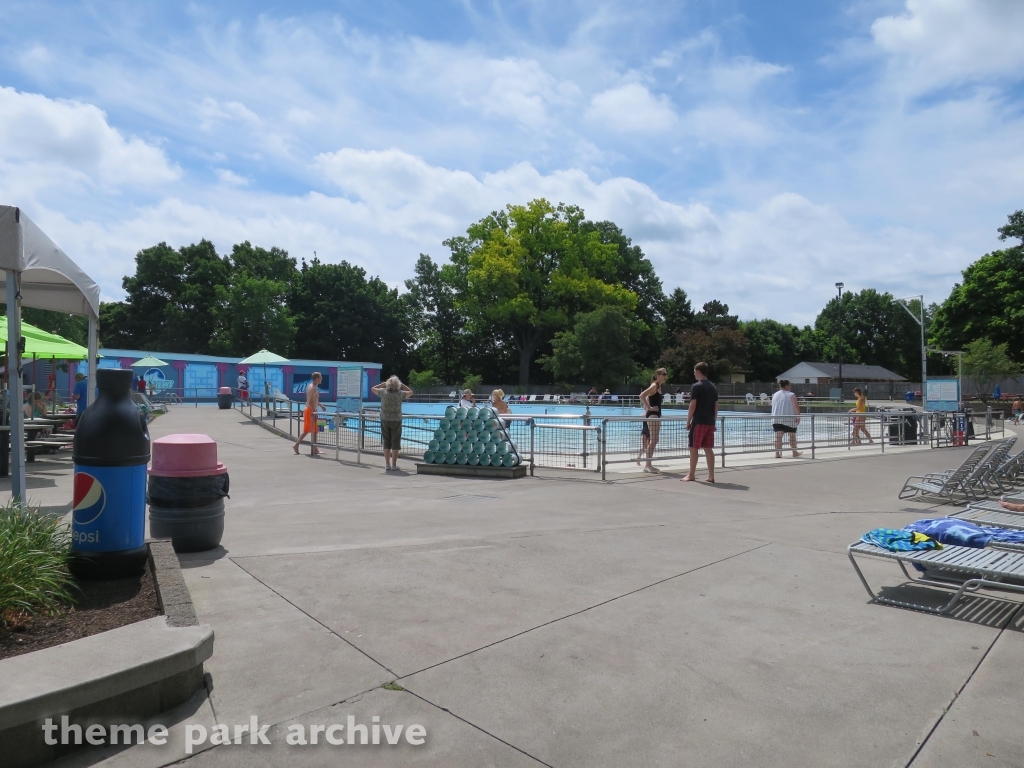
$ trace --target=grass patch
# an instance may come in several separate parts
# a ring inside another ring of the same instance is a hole
[[[397,681],[391,681],[393,682],[386,683],[381,686],[383,689],[391,691],[405,691],[404,687],[397,683]]]
[[[36,509],[14,501],[0,507],[0,623],[6,626],[9,618],[14,618],[22,614],[51,613],[72,601],[71,589],[73,581],[67,567],[70,543],[70,530],[57,519],[40,515]]]

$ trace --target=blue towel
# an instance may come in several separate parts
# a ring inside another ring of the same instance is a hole
[[[927,535],[914,531],[883,528],[877,528],[864,534],[860,539],[865,542],[892,551],[912,551],[940,549],[941,545]]]
[[[946,518],[940,519],[925,519],[919,520],[905,527],[905,531],[923,533],[943,544],[980,548],[984,547],[992,541],[1005,543],[1024,544],[1024,531],[1012,530],[994,527],[980,526],[968,521]]]

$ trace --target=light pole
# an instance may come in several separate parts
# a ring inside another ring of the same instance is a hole
[[[921,340],[921,353],[922,389],[922,404],[923,410],[927,410],[927,351],[925,336],[925,328],[924,299],[923,295],[920,295],[896,300],[920,326]],[[906,303],[916,298],[920,303],[920,319],[914,314]]]
[[[839,348],[838,352],[839,358],[839,403],[843,404],[843,360],[842,356],[843,350],[842,348],[843,344],[842,333],[843,327],[842,296],[844,285],[842,281],[835,284],[838,291],[838,309],[839,317],[838,330]]]

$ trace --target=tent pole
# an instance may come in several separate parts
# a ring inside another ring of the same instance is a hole
[[[96,385],[96,376],[98,352],[98,318],[90,314],[88,320],[88,360],[87,405],[91,405],[95,399]]]
[[[10,468],[12,495],[12,500],[26,502],[24,415],[21,401],[22,397],[22,364],[20,348],[21,324],[21,297],[18,286],[20,276],[16,271],[8,270],[6,274],[6,295],[8,326],[8,390],[10,413]]]

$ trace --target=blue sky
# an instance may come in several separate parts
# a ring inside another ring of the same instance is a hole
[[[653,260],[667,290],[682,285],[698,304],[717,297],[741,315],[810,323],[838,282],[942,301],[966,264],[1000,245],[994,230],[1024,201],[1023,3],[1016,0],[867,0],[847,2],[498,2],[172,3],[51,3],[8,0],[0,36],[0,201],[21,206],[100,282],[105,298],[116,299],[137,250],[163,240],[177,247],[207,236],[224,252],[241,239],[331,261],[349,260],[399,287],[421,251],[444,259],[443,241],[493,209],[539,197],[582,206],[591,218],[615,220]]]

